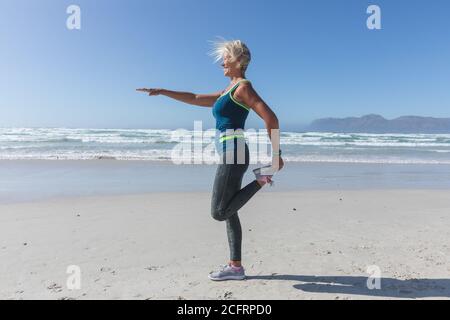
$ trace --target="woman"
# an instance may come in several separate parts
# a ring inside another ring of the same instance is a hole
[[[225,41],[215,42],[212,54],[216,57],[216,61],[223,60],[222,64],[224,75],[230,78],[230,85],[223,91],[210,94],[196,94],[185,92],[179,92],[162,89],[136,89],[145,92],[151,96],[162,95],[193,105],[212,108],[213,114],[216,120],[216,128],[221,134],[216,140],[222,161],[218,166],[215,178],[211,203],[211,216],[218,221],[226,221],[227,233],[230,251],[230,261],[216,272],[209,273],[209,278],[214,281],[229,280],[245,280],[245,271],[241,262],[241,254],[242,232],[238,211],[266,184],[272,182],[269,176],[257,176],[257,179],[241,189],[242,179],[249,166],[249,150],[242,133],[235,133],[244,129],[246,119],[250,110],[254,111],[264,120],[268,133],[271,138],[273,151],[272,165],[275,170],[281,170],[284,165],[279,148],[279,124],[276,115],[259,96],[244,75],[251,60],[251,55],[247,46],[241,40]]]

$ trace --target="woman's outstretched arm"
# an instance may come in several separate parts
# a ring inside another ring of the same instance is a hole
[[[217,99],[219,98],[222,92],[218,92],[210,94],[196,94],[188,92],[182,92],[169,90],[165,89],[155,88],[153,89],[141,88],[136,90],[140,92],[144,92],[149,94],[149,96],[164,95],[171,98],[188,104],[200,106],[205,107],[212,107]]]

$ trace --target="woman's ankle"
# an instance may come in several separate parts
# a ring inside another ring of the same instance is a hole
[[[230,261],[229,264],[234,267],[238,268],[242,267],[242,265],[240,261]]]

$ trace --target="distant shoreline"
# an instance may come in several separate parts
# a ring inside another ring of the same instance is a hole
[[[386,119],[380,115],[376,114],[370,114],[360,117],[334,118],[325,118],[314,120],[310,125],[306,127],[306,131],[329,132],[342,133],[346,132],[359,133],[390,134],[394,132],[398,134],[450,134],[450,118],[439,118],[416,116],[403,116],[390,120]]]

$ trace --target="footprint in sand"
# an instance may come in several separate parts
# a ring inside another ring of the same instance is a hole
[[[56,283],[52,283],[51,285],[47,287],[47,289],[53,291],[51,292],[57,293],[62,291],[62,287]]]
[[[111,269],[113,268],[106,267],[102,267],[101,269],[100,267],[100,272],[108,272],[112,274],[112,275],[116,275],[116,271],[114,270]]]
[[[224,293],[223,298],[227,300],[232,298],[233,294],[232,292],[228,291]]]
[[[150,266],[144,269],[147,269],[145,270],[152,271],[156,271],[163,268],[162,266]]]

